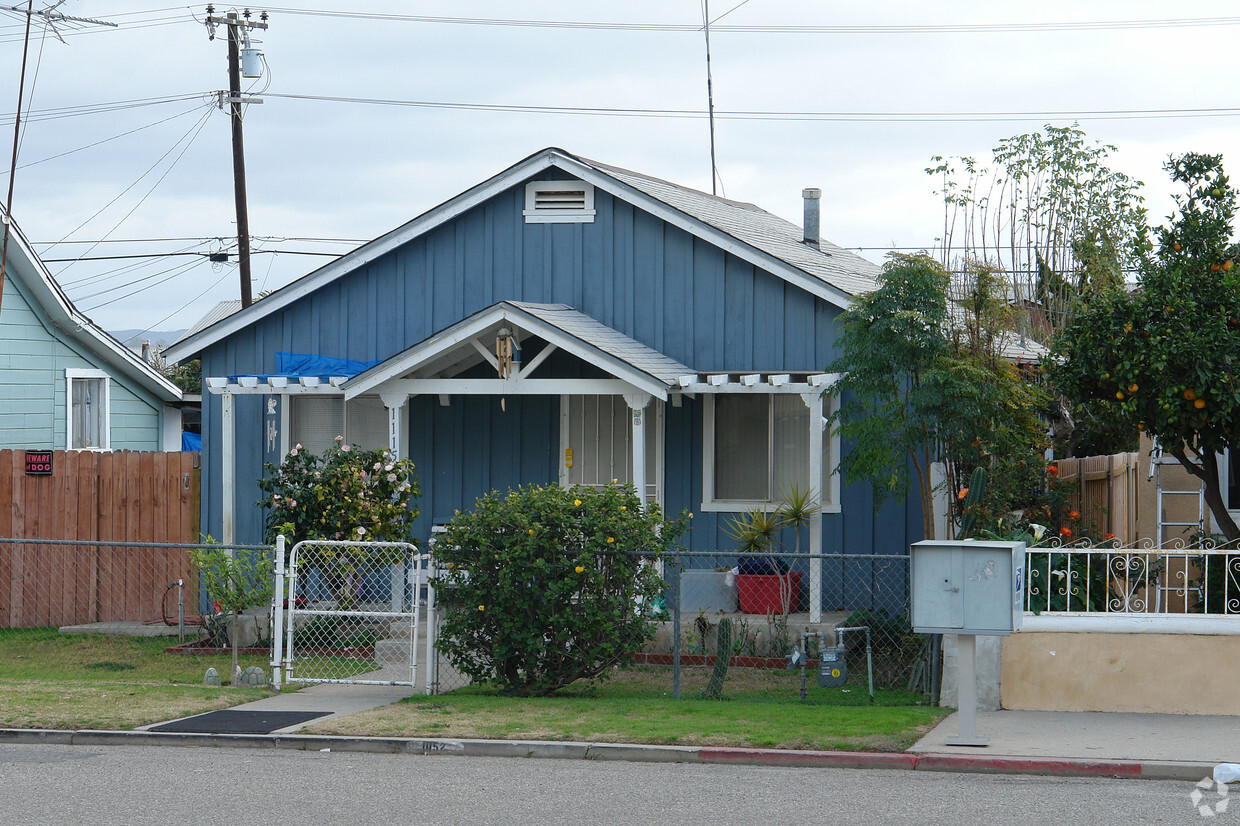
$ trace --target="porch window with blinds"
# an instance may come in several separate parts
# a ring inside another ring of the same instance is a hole
[[[387,447],[388,431],[388,414],[379,397],[360,397],[347,403],[339,396],[307,396],[290,396],[289,435],[288,448],[300,444],[312,453],[320,453],[333,444],[337,435],[343,436],[345,441],[366,449]]]
[[[721,394],[707,400],[706,433],[706,451],[708,483],[704,506],[712,510],[738,510],[777,502],[794,488],[811,488],[821,496],[824,505],[831,505],[832,486],[824,484],[833,468],[833,439],[823,434],[823,479],[810,481],[810,456],[809,409],[798,394]]]

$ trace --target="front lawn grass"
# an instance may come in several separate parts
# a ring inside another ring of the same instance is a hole
[[[45,681],[202,683],[207,668],[214,667],[226,683],[231,673],[231,654],[207,655],[166,654],[164,648],[177,644],[175,637],[133,637],[86,634],[61,634],[54,628],[0,629],[0,681],[38,680]],[[243,655],[238,661],[243,669],[252,665],[267,668],[267,657]]]
[[[812,685],[805,703],[799,699],[799,674],[745,669],[727,681],[722,699],[703,699],[696,684],[706,680],[699,672],[686,668],[679,701],[671,695],[671,668],[636,668],[617,672],[611,680],[574,685],[547,698],[504,697],[488,687],[473,686],[435,697],[417,696],[391,706],[333,720],[307,729],[307,733],[376,736],[547,740],[833,750],[904,751],[951,710],[916,704],[918,695],[888,690],[878,691],[872,706],[864,686],[828,690]]]
[[[214,667],[226,683],[231,673],[231,655],[191,656],[165,653],[164,648],[176,642],[174,637],[139,638],[104,635],[61,635],[53,628],[7,629],[0,631],[0,728],[124,730],[240,704],[264,697],[269,692],[254,688],[208,687],[202,684],[207,667]],[[240,666],[266,666],[264,657],[241,657]]]
[[[262,689],[119,682],[104,683],[0,681],[0,728],[75,730],[83,729],[128,730],[141,726],[185,717],[260,699],[269,693]]]

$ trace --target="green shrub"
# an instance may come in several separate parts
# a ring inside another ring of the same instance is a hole
[[[273,584],[271,561],[267,555],[253,550],[227,549],[219,546],[208,536],[203,547],[191,549],[189,553],[191,561],[197,569],[202,584],[217,610],[231,617],[231,627],[235,632],[229,633],[234,677],[238,671],[238,629],[240,611],[270,603]]]
[[[480,499],[472,512],[458,512],[434,548],[441,570],[435,582],[449,607],[436,645],[458,669],[478,682],[491,681],[509,694],[546,695],[581,678],[597,677],[635,653],[654,635],[651,607],[665,585],[653,563],[665,556],[687,526],[684,520],[664,521],[656,504],[642,507],[632,487],[613,484],[599,489],[526,486],[506,493],[493,492]]]

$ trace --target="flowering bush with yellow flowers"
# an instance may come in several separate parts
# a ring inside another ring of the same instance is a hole
[[[482,497],[471,512],[458,512],[434,546],[438,570],[435,585],[448,607],[436,645],[460,671],[476,682],[492,682],[508,693],[526,696],[544,696],[577,680],[603,675],[614,666],[623,664],[653,636],[654,622],[648,609],[666,587],[655,563],[669,555],[688,525],[685,519],[665,521],[657,504],[642,505],[631,485],[612,484],[600,487],[527,486]]]

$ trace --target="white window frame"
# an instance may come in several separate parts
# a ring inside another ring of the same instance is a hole
[[[715,394],[704,394],[703,439],[703,474],[702,483],[703,497],[700,508],[703,512],[740,513],[755,510],[774,511],[779,505],[779,501],[751,500],[718,500],[714,496],[715,436]],[[837,394],[831,393],[823,397],[823,435],[824,457],[822,465],[822,479],[819,484],[812,485],[812,490],[819,493],[820,503],[819,513],[840,513],[841,509],[839,474],[835,472],[840,458],[840,440],[837,428],[833,427],[827,430],[827,422],[838,407],[839,402]],[[776,394],[761,394],[768,399]]]
[[[596,214],[593,185],[579,180],[559,180],[557,181],[533,181],[526,184],[525,197],[525,207],[523,213],[526,223],[592,223]],[[538,194],[548,192],[570,191],[580,191],[584,193],[584,208],[560,209],[537,208]]]
[[[65,445],[67,450],[100,451],[111,451],[110,424],[110,409],[111,405],[110,392],[111,376],[103,370],[84,368],[66,368],[65,373]],[[98,402],[101,406],[100,436],[102,444],[81,447],[74,447],[73,410],[73,397],[74,383],[78,381],[98,381],[101,398]]]
[[[293,447],[298,444],[297,438],[300,434],[293,433],[293,406],[300,400],[313,398],[334,400],[340,404],[343,424],[342,428],[343,432],[337,435],[346,436],[345,441],[353,443],[357,434],[350,434],[350,426],[349,405],[363,401],[379,400],[377,396],[362,396],[346,403],[343,394],[317,394],[313,396],[306,394],[284,394],[281,406],[281,420],[280,455],[286,458]],[[385,422],[383,430],[384,432],[383,447],[389,447],[390,434],[388,432],[388,426]],[[364,449],[372,449],[381,446],[377,444]]]

